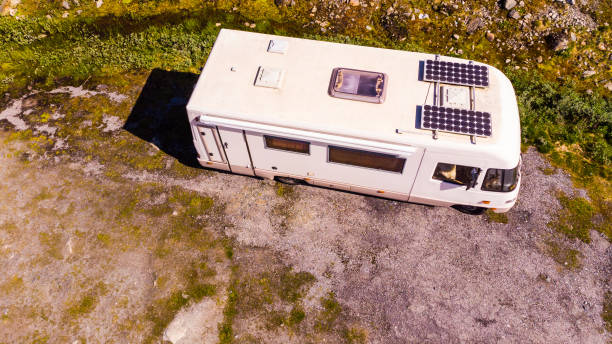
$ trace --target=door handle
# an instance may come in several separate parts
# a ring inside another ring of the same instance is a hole
[[[224,146],[226,149],[230,147],[229,146],[227,142],[226,143],[225,141]]]

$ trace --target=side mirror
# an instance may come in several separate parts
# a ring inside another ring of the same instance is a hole
[[[470,178],[469,182],[466,187],[466,190],[470,190],[468,189],[473,188],[477,185],[477,181],[481,171],[483,171],[479,168],[472,168],[470,171]]]

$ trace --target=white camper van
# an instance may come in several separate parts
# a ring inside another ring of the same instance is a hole
[[[187,112],[199,161],[203,166],[245,175],[276,179],[283,182],[299,182],[404,201],[443,206],[452,206],[466,213],[481,213],[486,207],[498,212],[507,212],[516,202],[520,180],[520,124],[515,94],[511,83],[499,70],[487,65],[450,57],[293,38],[223,29],[219,34],[187,106]]]

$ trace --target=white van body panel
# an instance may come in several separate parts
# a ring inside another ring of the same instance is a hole
[[[254,173],[249,154],[249,149],[247,146],[244,136],[243,130],[231,128],[218,127],[218,131],[221,141],[222,147],[230,167],[230,170],[235,173],[254,176]]]
[[[516,99],[511,83],[498,69],[488,65],[489,85],[485,88],[470,87],[473,110],[491,112],[492,135],[488,137],[476,137],[474,141],[469,135],[440,132],[434,139],[433,131],[419,128],[419,113],[424,105],[438,105],[435,96],[438,84],[420,80],[424,60],[438,58],[430,54],[358,46],[222,29],[187,105],[187,111],[200,161],[204,166],[223,169],[231,168],[232,172],[269,178],[282,176],[300,179],[312,184],[409,201],[437,205],[470,205],[508,211],[516,201],[518,186],[512,192],[494,192],[481,190],[487,168],[512,169],[518,165],[520,158],[520,124]],[[327,94],[332,71],[338,67],[385,73],[385,100],[381,104],[335,98]],[[330,145],[394,155],[406,159],[403,174],[328,162],[328,149]],[[439,162],[480,168],[481,172],[474,189],[433,179],[433,172]],[[264,135],[310,142],[309,154],[270,149],[265,146]],[[260,68],[266,68],[283,75],[279,82],[262,87],[255,85]],[[208,127],[218,141],[222,162],[207,156],[213,142],[199,134],[198,127]],[[282,41],[283,51],[268,52],[271,40]],[[439,57],[444,61],[467,63],[468,61],[451,57]],[[443,85],[447,87],[468,87]]]
[[[402,174],[398,173],[375,169],[328,162],[328,143],[324,142],[310,141],[310,153],[306,154],[266,148],[264,138],[264,134],[250,131],[247,134],[247,140],[253,159],[253,163],[256,169],[260,169],[272,173],[285,173],[295,178],[317,180],[323,186],[343,184],[383,191],[393,191],[405,194],[407,200],[419,166],[424,150],[420,148],[410,147],[406,150],[395,155],[406,160]],[[380,149],[376,150],[358,145],[345,143],[337,146],[387,154],[394,152]],[[347,187],[340,187],[347,190]]]

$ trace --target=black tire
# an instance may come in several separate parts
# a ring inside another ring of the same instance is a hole
[[[451,207],[463,213],[471,215],[479,215],[483,214],[486,210],[486,208],[474,206],[466,205],[454,205]]]
[[[303,183],[303,181],[298,179],[287,177],[280,176],[276,176],[275,179],[277,181],[284,184],[291,185],[299,185]]]

